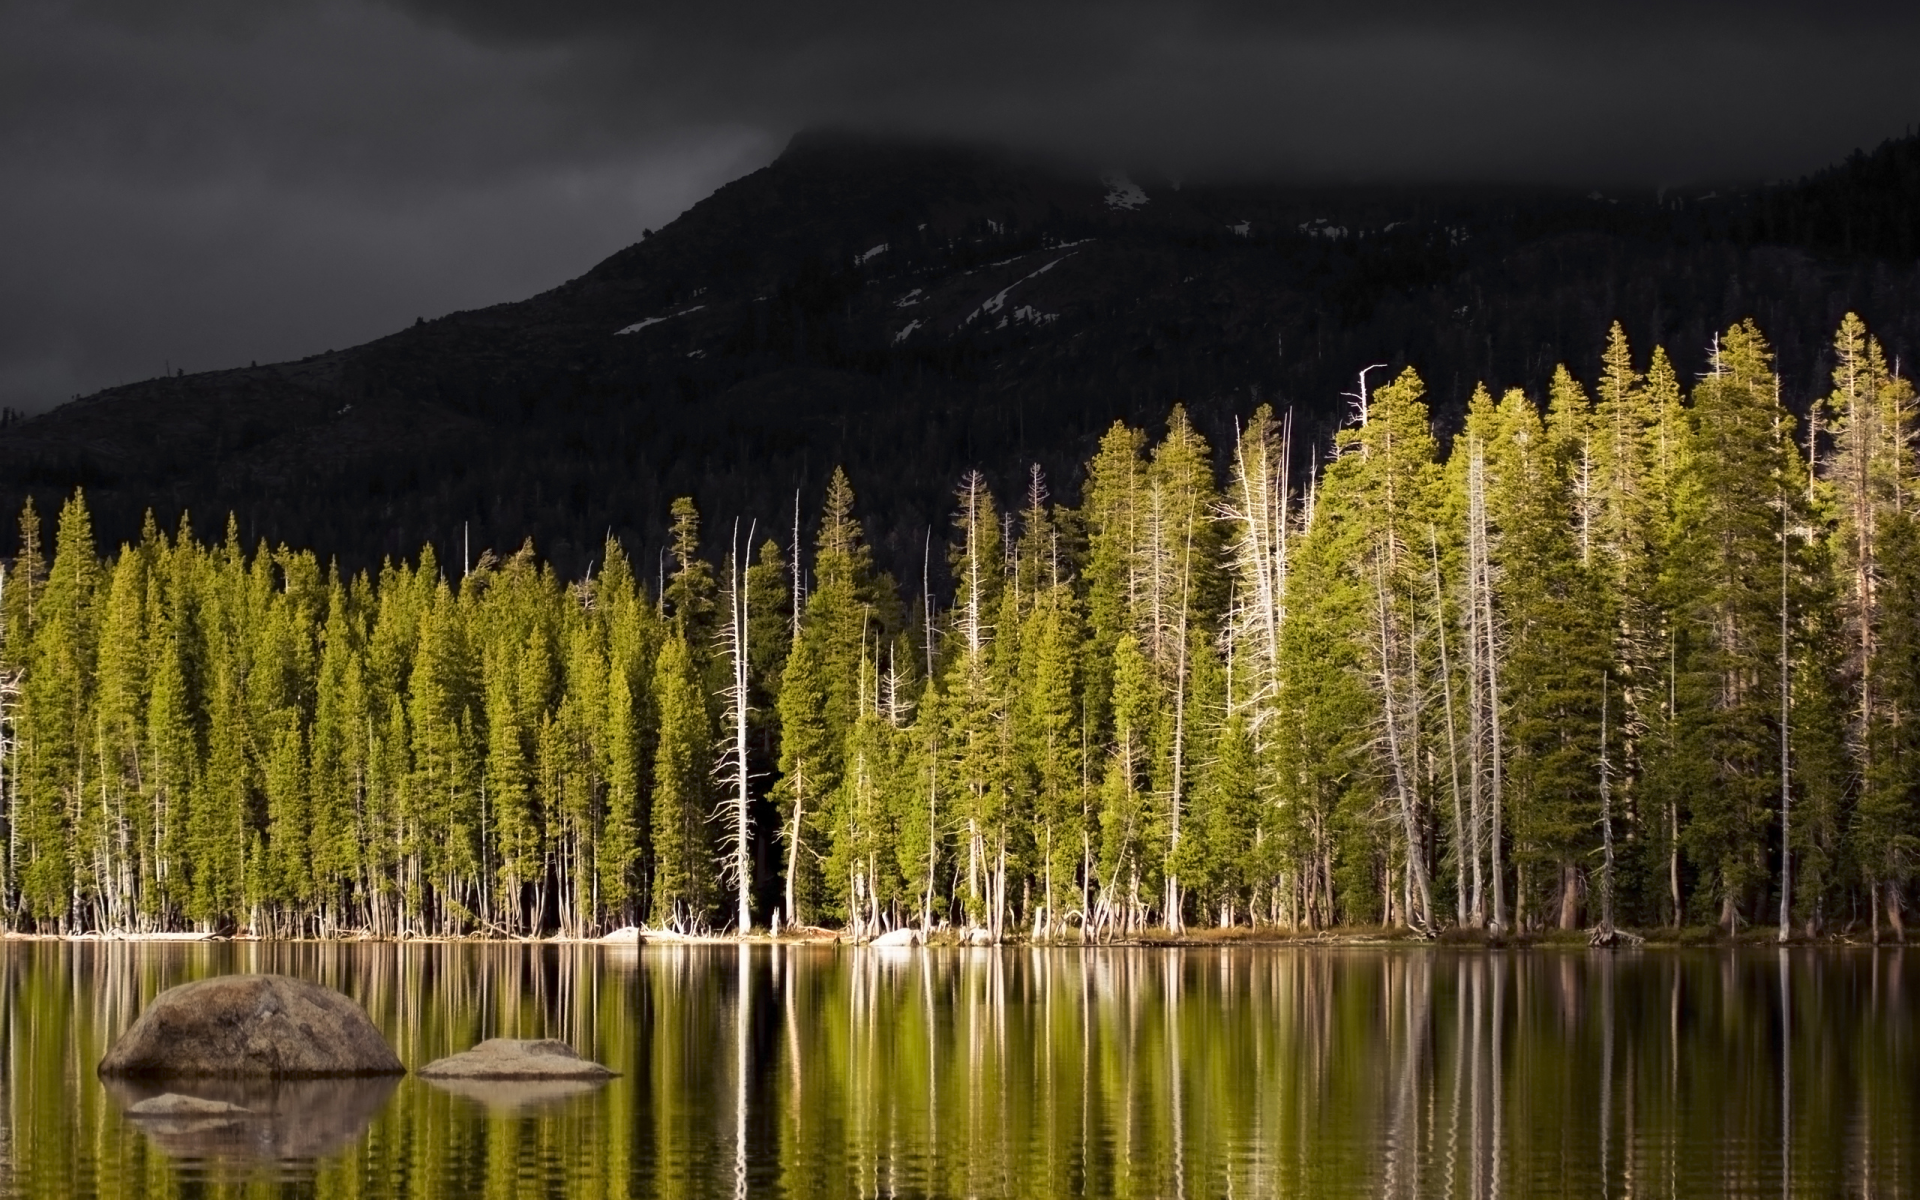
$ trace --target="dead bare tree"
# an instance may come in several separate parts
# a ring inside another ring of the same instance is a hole
[[[737,932],[743,935],[751,929],[750,905],[752,882],[750,774],[748,762],[749,666],[747,563],[741,558],[737,519],[728,564],[729,619],[721,635],[730,670],[730,683],[723,693],[727,731],[720,768],[722,778],[733,794],[721,810],[728,846],[722,861],[723,876],[731,880],[735,888]],[[754,525],[750,526],[746,544],[751,552]]]

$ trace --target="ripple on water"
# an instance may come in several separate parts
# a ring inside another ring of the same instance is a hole
[[[286,945],[76,945],[0,944],[4,984],[0,1190],[27,1197],[160,1196],[248,1189],[362,1197],[545,1196],[1155,1196],[1920,1194],[1920,1047],[1911,1035],[1914,961],[1903,953],[1524,953],[1235,947],[1203,950],[920,951],[885,957],[822,948]],[[137,1095],[103,1086],[91,1067],[154,993],[187,979],[233,970],[283,970],[348,992],[413,1067],[491,1036],[561,1038],[622,1074],[580,1095],[469,1096],[408,1078],[371,1097],[287,1088],[232,1100],[275,1115],[228,1125],[147,1125],[124,1114]]]

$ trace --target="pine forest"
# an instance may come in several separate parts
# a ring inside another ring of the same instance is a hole
[[[1037,467],[1017,494],[995,495],[977,472],[956,482],[951,527],[930,532],[921,579],[881,573],[863,540],[854,483],[836,471],[803,545],[799,510],[709,528],[683,499],[661,560],[636,564],[612,541],[582,580],[560,580],[531,547],[451,565],[433,553],[346,579],[306,552],[158,529],[103,557],[77,491],[47,530],[29,503],[0,598],[1,899],[10,929],[44,933],[207,931],[283,937],[594,936],[629,924],[688,933],[802,925],[866,936],[904,926],[984,930],[983,938],[1100,940],[1205,929],[1630,930],[1693,924],[1900,937],[1920,852],[1920,480],[1914,391],[1852,315],[1835,337],[1831,387],[1796,420],[1751,321],[1718,336],[1706,376],[1682,381],[1659,348],[1640,356],[1614,326],[1597,380],[1556,370],[1540,394],[1476,392],[1460,429],[1434,429],[1415,372],[1360,378],[1332,445],[1296,445],[1284,410],[1248,413],[1232,446],[1209,446],[1176,406],[1161,439],[1116,423],[1086,465],[1078,507],[1054,503]]]

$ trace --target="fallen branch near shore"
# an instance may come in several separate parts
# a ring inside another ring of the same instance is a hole
[[[1588,943],[1591,948],[1612,948],[1623,942],[1636,946],[1644,946],[1647,940],[1641,935],[1603,923],[1589,931]]]

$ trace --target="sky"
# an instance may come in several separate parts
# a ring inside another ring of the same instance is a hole
[[[769,163],[796,130],[822,126],[988,140],[1112,166],[1311,181],[1502,181],[1598,186],[1720,184],[1796,176],[1920,122],[1920,5],[1864,0],[1845,9],[1783,2],[1554,4],[1537,0],[1353,0],[1336,4],[1202,0],[974,0],[966,5],[720,0],[0,0],[0,404],[30,413],[105,387],[159,375],[281,360],[367,341],[421,317],[523,298],[577,275],[730,180]]]

